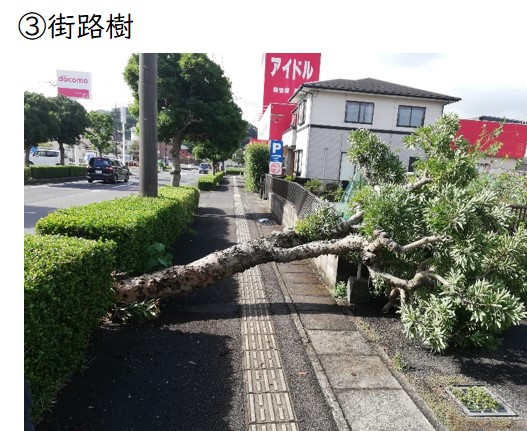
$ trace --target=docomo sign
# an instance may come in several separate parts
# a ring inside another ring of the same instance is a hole
[[[57,73],[57,82],[58,94],[68,97],[73,98],[91,99],[91,73],[85,72],[66,71],[58,70]]]

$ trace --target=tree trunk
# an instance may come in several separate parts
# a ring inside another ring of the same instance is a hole
[[[173,139],[172,156],[172,161],[173,167],[171,172],[172,178],[171,185],[174,187],[179,187],[181,179],[181,166],[180,151],[183,139],[183,135],[181,133],[176,135]]]
[[[65,165],[65,153],[64,144],[60,142],[58,142],[59,147],[60,159],[60,165]]]
[[[288,262],[312,258],[327,254],[342,255],[352,251],[363,251],[369,243],[360,236],[352,234],[340,239],[327,240],[304,243],[293,230],[288,230],[278,234],[274,234],[269,237],[251,241],[233,246],[224,250],[212,253],[199,260],[183,266],[175,266],[153,273],[129,279],[118,281],[114,287],[118,301],[131,302],[152,298],[161,298],[190,291],[198,287],[203,287],[216,281],[244,271],[257,265],[272,262]]]

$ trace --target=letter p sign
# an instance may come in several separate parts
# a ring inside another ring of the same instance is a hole
[[[282,162],[283,154],[283,141],[277,140],[271,140],[270,143],[270,162]]]

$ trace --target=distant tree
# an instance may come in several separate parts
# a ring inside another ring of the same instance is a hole
[[[180,149],[183,142],[203,144],[210,152],[223,153],[223,147],[230,148],[243,140],[247,124],[242,118],[240,109],[233,100],[230,81],[225,76],[220,66],[208,58],[205,54],[187,53],[173,53],[171,54],[158,54],[158,137],[160,141],[172,142],[172,156],[173,168],[172,186],[179,186],[181,177]],[[134,95],[135,102],[131,109],[133,114],[138,117],[139,59],[137,54],[133,54],[129,60],[124,72],[124,76]]]
[[[55,106],[56,112],[55,110],[59,122],[58,133],[54,138],[59,143],[60,159],[60,164],[64,165],[64,158],[65,153],[64,144],[72,146],[76,144],[78,140],[84,133],[88,125],[88,117],[87,112],[83,106],[78,102],[62,95],[60,95],[51,99]]]
[[[26,91],[24,94],[24,135],[25,165],[29,167],[29,156],[31,147],[36,146],[41,143],[51,140],[57,135],[59,128],[59,120],[56,113],[56,108],[53,102],[42,94]]]
[[[112,144],[113,130],[113,124],[111,116],[109,114],[102,112],[91,111],[88,113],[89,127],[84,136],[88,139],[97,150],[100,156],[109,150]]]
[[[113,135],[114,139],[118,141],[122,141],[122,130],[121,115],[121,111],[120,107],[116,107],[111,110],[108,114],[112,117],[113,127]],[[131,133],[130,129],[137,126],[137,118],[131,114],[130,110],[126,106],[125,138],[125,139],[130,140],[131,138]]]
[[[131,156],[136,157],[139,155],[139,141],[135,140],[134,142],[133,140],[128,149],[128,150]]]
[[[243,148],[239,148],[231,155],[231,159],[236,163],[239,165],[243,165],[245,161],[245,157],[244,154],[245,150]]]
[[[247,123],[246,137],[242,143],[243,148],[244,147],[249,143],[251,139],[257,139],[258,137],[258,131],[256,127],[250,123]]]

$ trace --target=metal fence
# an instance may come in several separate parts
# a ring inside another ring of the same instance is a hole
[[[523,222],[527,227],[527,206],[523,205],[511,205],[510,207],[513,213],[516,217],[516,218],[515,222],[513,226],[511,226],[511,231],[516,231],[519,227],[521,222]]]
[[[298,218],[302,219],[315,212],[322,206],[323,201],[299,184],[291,181],[287,181],[270,175],[266,175],[265,184],[265,188],[262,196],[267,199],[269,191],[273,193],[292,204],[295,208]]]

